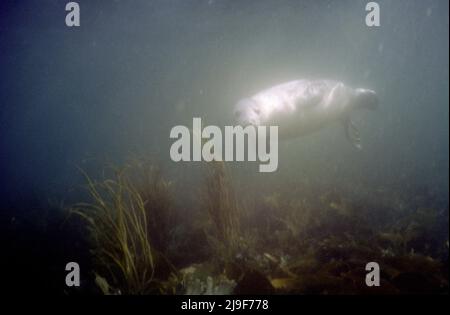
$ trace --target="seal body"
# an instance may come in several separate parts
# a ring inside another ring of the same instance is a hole
[[[234,113],[236,121],[241,125],[257,125],[278,126],[280,138],[291,138],[304,135],[315,131],[334,121],[343,121],[346,126],[350,125],[353,129],[357,131],[349,119],[349,113],[357,108],[375,109],[379,103],[375,92],[367,89],[353,89],[338,81],[326,80],[295,80],[266,89],[248,98],[240,100],[236,105]]]

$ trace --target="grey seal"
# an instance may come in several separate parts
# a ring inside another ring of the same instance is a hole
[[[296,80],[277,85],[262,91],[250,97],[242,99],[236,104],[234,113],[237,123],[244,126],[249,125],[258,126],[262,125],[271,126],[278,126],[280,139],[293,138],[305,135],[318,130],[332,122],[339,121],[345,126],[345,135],[355,148],[361,149],[360,133],[350,117],[350,113],[355,110],[362,109],[374,110],[378,107],[379,101],[375,91],[363,88],[352,88],[347,86],[342,82],[330,80]]]

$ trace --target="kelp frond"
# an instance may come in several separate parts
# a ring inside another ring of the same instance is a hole
[[[98,182],[92,180],[87,174],[83,172],[87,182],[87,188],[92,201],[88,203],[79,204],[72,210],[87,221],[90,235],[94,243],[93,253],[100,267],[108,274],[106,278],[111,280],[114,286],[121,289],[124,294],[143,294],[149,292],[154,277],[155,265],[155,254],[152,248],[149,237],[147,211],[143,198],[128,177],[126,168],[114,170],[114,179],[108,179]]]
[[[208,174],[206,180],[204,199],[205,204],[209,219],[212,225],[212,228],[209,234],[210,238],[210,242],[218,257],[222,257],[226,260],[233,260],[233,258],[238,252],[242,242],[242,236],[240,222],[240,218],[242,210],[235,196],[230,178],[223,162],[210,162],[208,165]]]

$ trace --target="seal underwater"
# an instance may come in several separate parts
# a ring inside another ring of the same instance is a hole
[[[281,139],[293,138],[305,135],[318,130],[335,121],[341,121],[345,128],[345,135],[355,148],[362,149],[359,131],[350,118],[350,113],[354,110],[362,109],[375,110],[378,106],[378,98],[374,90],[359,88],[352,88],[339,81],[325,80],[296,80],[277,85],[262,91],[248,98],[242,99],[236,104],[234,112],[236,121],[241,125],[263,125],[278,126]]]

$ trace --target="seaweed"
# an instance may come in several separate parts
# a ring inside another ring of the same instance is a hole
[[[158,231],[150,231],[148,223],[154,209],[155,202],[149,204],[132,181],[128,166],[121,168],[113,168],[113,178],[100,181],[93,181],[87,174],[83,172],[87,182],[87,189],[92,201],[87,203],[80,203],[72,208],[72,212],[77,214],[86,220],[93,247],[92,252],[99,269],[98,274],[104,274],[104,283],[110,283],[116,292],[124,294],[144,294],[158,291],[158,281],[155,277],[157,269],[157,264],[163,261],[161,254],[155,250],[151,243],[151,236],[156,235]],[[161,190],[154,190],[160,185],[164,185],[162,182],[146,188],[151,189],[151,197],[156,198],[162,195]]]
[[[243,240],[240,223],[240,217],[243,210],[237,200],[230,180],[230,176],[223,162],[208,162],[208,170],[203,197],[205,209],[210,223],[210,228],[205,231],[211,247],[213,251],[213,256],[227,267],[233,266],[237,256],[238,257],[243,246]]]
[[[280,189],[264,195],[238,187],[232,178],[230,170],[224,162],[206,162],[204,183],[200,188],[196,214],[180,217],[175,205],[175,197],[171,192],[171,182],[164,179],[161,170],[150,163],[135,161],[122,168],[114,168],[112,179],[94,181],[85,173],[92,202],[77,205],[73,210],[87,221],[90,233],[94,256],[97,262],[95,281],[104,294],[363,294],[442,293],[448,292],[448,232],[441,231],[440,217],[448,218],[448,209],[435,210],[425,207],[409,208],[409,203],[396,196],[391,197],[397,203],[390,205],[386,202],[388,197],[357,201],[333,188],[301,186],[290,192]],[[382,266],[381,287],[371,289],[365,285],[365,265],[370,261],[376,261]],[[181,232],[183,243],[179,240]]]

